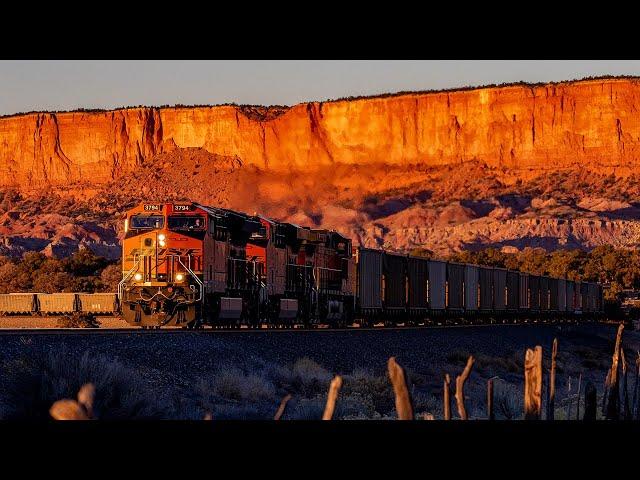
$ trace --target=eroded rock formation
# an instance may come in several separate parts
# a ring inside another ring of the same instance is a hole
[[[0,118],[0,187],[20,189],[23,201],[44,190],[85,202],[89,212],[97,197],[112,199],[113,221],[99,213],[100,222],[91,227],[86,211],[81,219],[67,217],[69,212],[41,212],[64,215],[57,229],[54,216],[39,221],[24,216],[19,205],[8,203],[1,208],[4,249],[16,244],[40,250],[41,244],[95,242],[95,237],[110,237],[109,249],[118,250],[114,241],[120,206],[140,198],[173,196],[263,213],[298,223],[336,228],[352,235],[362,244],[404,249],[422,245],[441,253],[484,245],[509,246],[541,245],[550,248],[577,246],[589,248],[602,242],[634,247],[639,241],[636,173],[640,157],[640,79],[623,78],[590,80],[538,86],[519,85],[429,93],[414,93],[270,108],[232,106],[164,108],[135,108],[101,112],[37,113]],[[26,242],[29,231],[36,232],[36,241]]]

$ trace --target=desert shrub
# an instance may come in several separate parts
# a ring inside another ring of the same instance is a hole
[[[192,400],[198,414],[198,418],[202,418],[205,412],[209,412],[217,419],[267,419],[272,418],[277,408],[280,398],[276,391],[275,385],[261,372],[251,372],[247,373],[235,367],[225,366],[210,376],[199,380],[194,387]]]
[[[76,276],[84,276],[97,275],[110,263],[103,257],[98,256],[88,249],[80,249],[65,259],[63,261],[65,269],[70,273]]]
[[[335,410],[333,416],[333,420],[352,419],[367,419],[381,417],[375,410],[369,398],[358,394],[346,394],[341,391],[336,403]],[[287,420],[321,420],[326,405],[327,395],[320,394],[311,398],[295,398],[290,401],[290,405],[283,418]]]
[[[94,315],[85,313],[75,312],[70,314],[64,315],[56,320],[56,327],[61,328],[99,328],[100,323]]]
[[[239,369],[231,367],[222,369],[215,374],[210,378],[205,380],[201,380],[201,388],[209,391],[215,396],[232,400],[252,400],[273,399],[275,395],[275,386],[265,378],[254,373],[246,374]]]
[[[414,409],[414,414],[419,415],[425,413],[430,413],[437,417],[443,414],[443,403],[442,398],[437,397],[431,393],[415,389],[412,393],[412,397]]]
[[[283,419],[292,420],[320,420],[323,414],[326,402],[326,399],[321,396],[317,396],[312,398],[300,398],[290,402],[293,404],[289,406],[289,411],[285,411]],[[336,410],[339,408],[340,402],[339,398],[336,406]]]
[[[139,373],[131,370],[113,359],[87,351],[79,357],[73,354],[63,347],[39,355],[35,355],[4,363],[2,367],[3,375],[0,379],[1,419],[31,419],[42,420],[49,419],[49,409],[55,401],[66,398],[75,399],[79,388],[86,383],[92,383],[96,389],[94,408],[96,419],[111,419],[166,418],[169,414],[164,406],[162,398],[147,390],[140,377]]]
[[[455,364],[465,365],[467,361],[470,354],[468,351],[464,350],[465,351],[459,350],[455,350],[446,355],[446,360],[448,363]]]
[[[100,275],[100,279],[102,283],[102,291],[107,292],[113,292],[117,291],[117,287],[123,276],[122,272],[122,268],[120,263],[117,263],[106,266],[102,271]]]
[[[4,258],[0,262],[0,293],[21,292],[28,292],[32,291],[48,293],[65,292],[85,292],[92,293],[96,291],[115,291],[121,276],[119,263],[111,263],[104,258],[96,255],[88,249],[83,249],[64,259],[49,258],[38,252],[26,252],[20,260]]]
[[[376,376],[366,370],[360,369],[356,369],[349,375],[345,375],[342,389],[340,395],[347,397],[357,397],[362,399],[372,406],[372,410],[380,415],[391,414],[395,408],[395,402],[392,389],[390,385],[389,380],[386,376]]]
[[[515,386],[509,383],[498,381],[494,382],[494,383],[494,410],[496,418],[497,419],[513,420],[522,418],[524,405],[523,404],[522,391]]]
[[[245,402],[243,403],[224,403],[216,405],[212,412],[213,419],[218,420],[266,420],[272,418],[275,412],[275,408],[271,411],[265,411],[265,408],[260,408],[260,406]]]
[[[33,290],[37,292],[49,293],[68,292],[74,291],[70,287],[74,279],[72,275],[67,272],[47,272],[34,275],[33,284]]]
[[[579,347],[574,350],[580,360],[582,366],[587,369],[592,370],[594,369],[599,370],[605,370],[610,367],[610,358],[593,349]]]
[[[270,379],[277,387],[289,393],[309,397],[327,392],[329,384],[332,378],[331,373],[314,361],[306,357],[303,357],[295,362],[289,367],[277,367],[268,369],[266,373]]]
[[[487,372],[491,374],[498,373],[522,373],[524,368],[524,353],[513,352],[505,356],[491,356],[484,354],[479,354],[473,355],[475,360],[473,369],[478,372]],[[465,350],[455,350],[447,355],[446,359],[448,363],[459,366],[464,367],[471,353]]]

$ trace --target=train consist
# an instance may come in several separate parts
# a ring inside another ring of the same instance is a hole
[[[351,240],[334,231],[304,227],[263,217],[194,203],[144,203],[127,212],[123,245],[123,279],[118,287],[121,312],[128,324],[142,327],[181,326],[196,328],[205,324],[223,327],[259,327],[265,324],[272,327],[325,324],[337,328],[355,323],[370,325],[376,322],[413,324],[428,323],[440,317],[486,319],[499,317],[520,318],[567,316],[596,317],[603,312],[603,292],[600,284],[532,275],[504,269],[427,259],[364,248],[353,251]]]
[[[92,314],[117,314],[119,310],[117,295],[113,293],[99,293],[95,294],[79,293],[57,293],[53,294],[37,293],[12,293],[8,294],[0,294],[0,315],[32,315],[36,314],[47,315],[56,315],[67,314],[76,312]]]

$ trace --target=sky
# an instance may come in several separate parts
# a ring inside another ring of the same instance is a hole
[[[31,111],[71,110],[79,108],[98,108],[107,109],[134,105],[215,104],[228,103],[270,105],[292,105],[306,101],[319,101],[350,96],[372,95],[402,91],[415,91],[506,83],[521,81],[532,82],[560,81],[600,75],[640,75],[640,61],[562,61],[483,61],[479,60],[423,61],[290,61],[265,60],[255,61],[84,61],[0,61],[0,115]]]

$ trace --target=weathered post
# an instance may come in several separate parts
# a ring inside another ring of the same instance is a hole
[[[584,417],[583,417],[585,421],[596,421],[597,397],[597,392],[595,387],[592,382],[587,382],[585,389],[585,397],[584,402],[585,406]]]
[[[566,419],[569,420],[571,419],[571,412],[572,402],[571,389],[572,391],[571,384],[571,376],[568,377],[567,388],[567,398],[566,396],[567,406]]]
[[[90,383],[83,385],[80,389],[77,396],[79,404],[83,406],[86,412],[88,417],[91,418],[94,416],[93,406],[95,398],[96,391],[94,385]]]
[[[536,346],[534,350],[527,349],[525,356],[525,377],[524,396],[525,420],[539,420],[541,412],[542,378],[542,346]]]
[[[93,404],[95,397],[95,389],[94,385],[89,383],[82,386],[77,395],[77,400],[67,399],[57,400],[49,409],[50,416],[56,420],[90,420],[94,418]]]
[[[579,420],[580,416],[580,406],[581,386],[582,375],[580,372],[578,382],[577,396],[576,397],[577,402],[576,409],[576,420]]]
[[[68,399],[63,399],[55,402],[49,410],[50,416],[56,420],[89,420],[89,418],[84,410],[76,400]]]
[[[332,419],[339,391],[342,385],[342,379],[340,376],[336,376],[331,382],[327,400],[325,408],[322,419],[325,420],[330,420]]]
[[[635,376],[634,391],[632,403],[632,415],[633,419],[638,420],[638,403],[637,405],[638,397],[638,384],[640,373],[640,351],[637,352],[637,356],[635,364]]]
[[[621,341],[624,325],[621,323],[618,328],[612,361],[609,383],[609,393],[607,401],[607,405],[606,418],[609,420],[615,420],[619,419],[620,409],[619,382],[618,371],[618,367],[620,356]]]
[[[487,381],[487,410],[488,418],[490,421],[495,419],[493,407],[493,398],[494,394],[493,383],[493,377]]]
[[[288,402],[292,397],[289,393],[282,400],[276,413],[274,416],[274,420],[280,420],[282,416],[283,415]]]
[[[468,418],[467,412],[464,403],[464,384],[468,378],[470,374],[474,361],[473,356],[469,356],[466,366],[461,375],[456,378],[456,391],[455,395],[459,417],[463,420],[467,420]]]
[[[624,350],[622,347],[620,351],[621,356],[622,370],[623,379],[622,386],[623,391],[624,413],[624,420],[632,420],[631,411],[629,400],[627,376],[627,365]]]
[[[557,338],[554,338],[552,347],[551,364],[550,372],[549,377],[549,395],[547,407],[547,420],[554,420],[555,410],[555,387],[556,367],[557,347],[558,343]]]
[[[611,370],[608,370],[607,374],[605,378],[603,395],[602,404],[602,416],[606,416],[606,409],[610,382]]]
[[[391,357],[388,361],[388,371],[390,379],[394,389],[396,410],[399,420],[414,420],[413,408],[408,388],[407,387],[404,369],[396,362],[395,357]]]
[[[444,420],[451,420],[451,412],[450,389],[450,375],[445,373],[444,386],[444,407],[443,405],[444,410],[443,414],[444,416]]]

